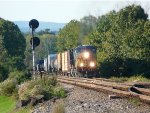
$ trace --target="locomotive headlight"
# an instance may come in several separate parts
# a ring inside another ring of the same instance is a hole
[[[80,63],[80,67],[83,67],[84,65],[84,63]]]
[[[86,51],[86,52],[83,53],[83,57],[86,59],[88,59],[90,55],[90,53]]]
[[[95,62],[90,62],[90,67],[95,67]]]

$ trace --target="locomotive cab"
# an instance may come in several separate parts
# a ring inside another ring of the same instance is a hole
[[[81,46],[77,46],[79,47],[75,48],[74,52],[75,58],[75,66],[78,72],[79,72],[83,75],[91,74],[91,73],[95,72],[96,68],[96,47],[89,45],[85,45]]]

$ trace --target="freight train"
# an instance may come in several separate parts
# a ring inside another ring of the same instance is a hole
[[[84,76],[84,77],[92,75],[93,77],[96,71],[96,62],[97,64],[96,55],[96,47],[89,45],[82,45],[73,49],[65,51],[61,53],[53,54],[49,54],[47,58],[44,59],[44,70],[49,73],[51,73],[55,72],[62,75],[77,76]]]

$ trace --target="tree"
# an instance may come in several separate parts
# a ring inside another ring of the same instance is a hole
[[[80,42],[79,41],[79,37],[80,25],[78,21],[76,20],[71,20],[64,28],[59,31],[57,38],[57,45],[58,51],[62,51],[70,49],[77,47]]]
[[[13,23],[9,21],[3,20],[5,19],[0,19],[0,35],[3,36],[3,41],[5,42],[3,42],[9,56],[22,56],[20,57],[24,58],[25,44],[26,46],[25,39],[21,33],[18,27],[18,26]]]
[[[47,34],[51,34],[50,29],[48,27],[47,29],[39,31],[37,34],[40,35]]]
[[[9,62],[11,62],[13,58],[15,63],[19,64],[16,62],[20,62],[19,58],[20,60],[21,58],[23,63],[24,55],[25,48],[26,42],[25,44],[25,39],[21,33],[17,25],[16,25],[12,22],[2,19],[0,19],[0,41],[1,45],[0,46],[1,50],[0,50],[2,54],[1,53],[0,59],[2,59],[0,63],[3,65],[5,64],[6,65],[9,67],[13,68],[22,69],[23,69],[24,65],[20,66],[20,65],[12,65],[12,67],[10,66]]]
[[[90,38],[90,42],[97,47],[98,51],[98,62],[100,63],[101,67],[101,72],[104,72],[106,76],[107,75],[118,75],[122,76],[123,75],[127,75],[138,74],[147,73],[150,67],[149,65],[150,59],[149,55],[150,51],[150,47],[149,34],[148,29],[150,29],[149,22],[149,20],[147,20],[147,15],[144,11],[144,9],[139,6],[132,5],[126,7],[122,9],[118,12],[114,12],[114,11],[100,17],[99,17],[96,29],[91,35]]]
[[[0,51],[1,55],[0,56],[0,62],[1,60],[0,64],[1,62],[5,62],[7,58],[6,55],[7,57],[7,52],[4,46],[4,42],[3,41],[4,39],[1,35],[0,37]]]
[[[0,54],[1,52],[0,57],[0,82],[4,80],[8,77],[8,71],[3,63],[7,61],[7,53],[5,47],[4,49],[3,38],[4,37],[0,36]]]
[[[92,31],[95,30],[97,21],[97,18],[91,15],[87,16],[85,16],[81,19],[80,20],[80,36],[79,34],[80,45],[85,44],[89,44],[89,33],[90,35]]]
[[[56,41],[57,43],[56,39],[57,40],[55,35],[51,34],[49,34],[45,33],[45,34],[38,35],[38,36],[40,39],[40,45],[35,48],[35,60],[37,61],[41,59],[45,59],[43,58],[47,57],[48,54],[52,54],[57,52]],[[27,35],[26,36],[26,45],[27,43],[26,47],[25,56],[26,56],[25,61],[26,65],[31,69],[32,69],[32,51],[30,43],[31,35],[29,34]]]

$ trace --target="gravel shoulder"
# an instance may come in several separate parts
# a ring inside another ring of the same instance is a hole
[[[64,99],[52,100],[39,104],[34,108],[33,113],[54,113],[54,108],[58,107],[58,109],[63,107],[65,111],[65,113],[150,113],[150,105],[145,104],[138,101],[139,100],[132,99],[118,98],[114,99],[110,99],[108,94],[104,94],[103,92],[99,92],[71,85],[61,83],[61,87],[62,85],[68,93],[68,96],[65,98]],[[58,105],[59,103],[59,107]]]

